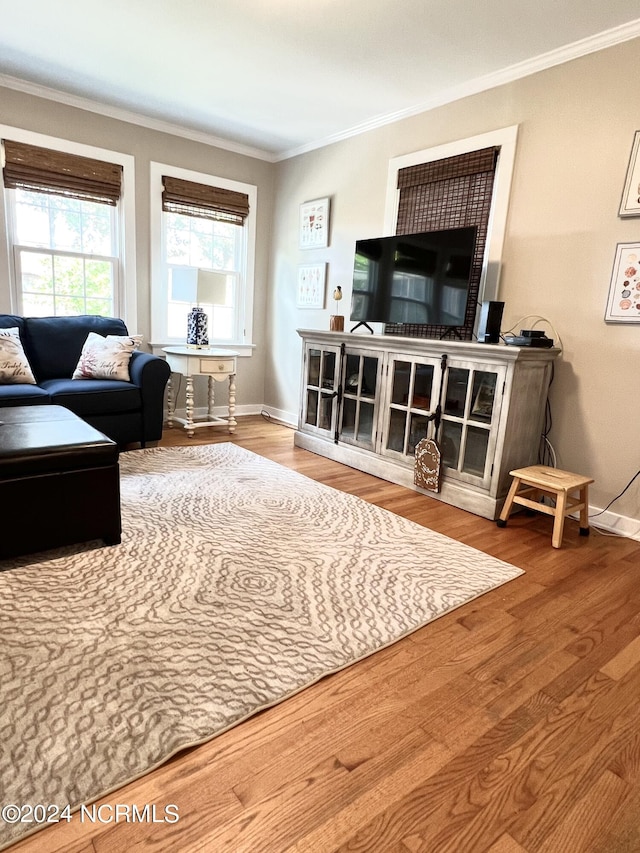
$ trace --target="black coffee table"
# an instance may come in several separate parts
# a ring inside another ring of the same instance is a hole
[[[3,521],[0,536],[0,560],[96,539],[111,545],[121,542],[121,526],[118,445],[70,411],[60,406],[38,405],[0,408],[0,515]]]

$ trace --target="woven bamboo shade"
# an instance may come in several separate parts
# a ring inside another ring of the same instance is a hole
[[[455,337],[464,340],[472,339],[490,213],[496,162],[499,148],[492,147],[401,169],[397,177],[400,192],[396,234],[407,234],[470,226],[477,226],[477,237],[471,272],[464,324],[454,330]],[[418,337],[441,338],[452,332],[447,326],[418,324],[392,324],[385,327],[385,333]]]
[[[247,194],[231,190],[211,186],[163,175],[163,192],[162,197],[163,211],[236,224],[242,225],[249,212],[249,198]]]
[[[4,140],[5,162],[3,169],[3,176],[5,187],[36,192],[43,192],[81,200],[86,200],[115,206],[121,196],[122,178],[122,169],[120,165],[72,154],[8,140]]]

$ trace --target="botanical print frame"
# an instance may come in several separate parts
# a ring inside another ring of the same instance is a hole
[[[298,283],[296,301],[296,307],[303,308],[320,309],[324,308],[326,279],[326,263],[320,263],[309,265],[300,265],[298,271]]]
[[[620,217],[640,216],[640,160],[639,156],[640,144],[640,131],[636,131],[634,135],[634,139],[626,176],[619,213]]]
[[[328,246],[329,238],[329,198],[322,198],[300,204],[299,246],[301,249],[318,248],[324,248]]]
[[[617,244],[612,273],[605,316],[605,322],[640,322],[640,242]]]

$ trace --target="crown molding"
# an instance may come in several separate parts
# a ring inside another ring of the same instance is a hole
[[[160,132],[176,136],[246,156],[270,162],[276,161],[274,154],[265,150],[227,140],[208,133],[140,114],[136,112],[113,106],[14,77],[0,73],[0,86],[59,103]]]
[[[264,161],[276,163],[301,155],[428,111],[534,74],[581,57],[636,38],[640,36],[640,18],[495,72],[447,89],[418,104],[390,113],[382,114],[357,125],[321,139],[278,153],[238,143],[204,132],[75,95],[6,75],[0,74],[0,86],[19,91],[115,119]]]
[[[426,101],[392,113],[383,114],[335,134],[282,153],[274,158],[276,162],[288,159],[408,118],[456,101],[509,83],[581,57],[636,38],[640,35],[640,18],[628,23],[578,41],[490,74],[482,76],[442,91]]]

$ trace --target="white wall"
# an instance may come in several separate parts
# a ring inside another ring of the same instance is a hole
[[[603,507],[620,492],[640,466],[634,435],[640,422],[640,383],[634,367],[640,351],[640,325],[606,325],[603,320],[616,243],[640,239],[640,219],[620,219],[617,214],[634,133],[640,126],[631,95],[640,81],[637,57],[638,39],[573,61],[532,76],[278,164],[272,247],[272,285],[270,289],[268,367],[265,379],[266,404],[293,417],[297,413],[301,350],[296,328],[327,328],[334,305],[329,296],[338,283],[344,291],[343,309],[348,318],[354,240],[383,233],[387,164],[394,157],[514,124],[520,127],[498,298],[505,301],[504,330],[526,315],[543,315],[548,335],[561,337],[564,347],[551,392],[553,423],[551,438],[561,467],[593,476],[592,505]],[[332,199],[330,248],[299,251],[297,239],[299,203],[327,195]],[[328,261],[327,303],[324,311],[295,309],[297,265],[311,261]],[[616,512],[640,521],[639,487],[635,486],[614,507]]]

